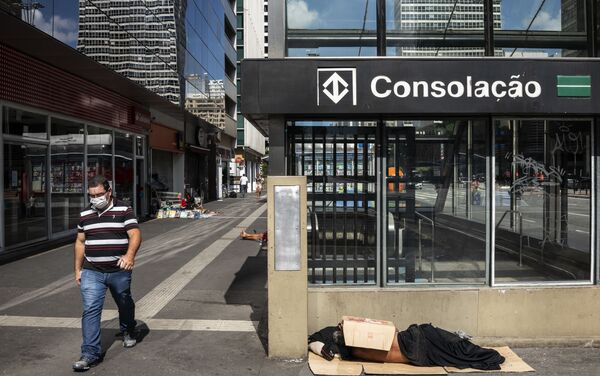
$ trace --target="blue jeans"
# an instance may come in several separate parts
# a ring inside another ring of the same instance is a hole
[[[110,273],[99,272],[87,269],[83,269],[81,275],[81,282],[80,287],[83,304],[82,323],[82,330],[83,342],[81,348],[81,354],[91,360],[96,360],[100,358],[102,354],[100,335],[101,327],[101,315],[107,288],[109,289],[118,307],[120,327],[121,332],[132,331],[135,329],[135,305],[131,295],[130,287],[132,271],[121,271]]]

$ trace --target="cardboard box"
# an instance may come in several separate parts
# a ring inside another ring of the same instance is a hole
[[[344,316],[342,318],[344,339],[347,346],[357,347],[389,351],[392,345],[396,331],[395,325],[390,321],[378,320],[358,317]]]

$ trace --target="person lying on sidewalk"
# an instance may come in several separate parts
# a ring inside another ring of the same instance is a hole
[[[499,370],[501,365],[506,359],[495,350],[481,347],[470,342],[469,337],[462,332],[454,333],[435,327],[430,324],[411,325],[404,331],[396,330],[391,349],[388,351],[346,346],[341,325],[337,327],[327,327],[309,336],[309,350],[331,361],[337,355],[343,360],[360,360],[380,362],[401,363],[411,364],[417,366],[450,366],[462,369],[467,368],[473,368],[485,370]]]
[[[267,240],[267,232],[262,232],[256,233],[258,232],[251,233],[247,233],[247,232],[243,230],[240,235],[241,238],[244,239],[248,240],[265,241]]]

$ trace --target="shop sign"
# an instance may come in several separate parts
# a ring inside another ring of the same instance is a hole
[[[151,120],[151,115],[149,111],[143,110],[134,106],[130,106],[128,116],[128,123],[131,124],[136,124],[134,125],[149,127]]]

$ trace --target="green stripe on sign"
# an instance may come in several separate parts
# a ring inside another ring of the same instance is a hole
[[[558,75],[557,78],[557,85],[561,86],[562,85],[585,85],[590,86],[591,84],[591,76],[568,76]]]
[[[557,95],[560,97],[591,97],[591,76],[566,76],[558,75],[557,78]]]

